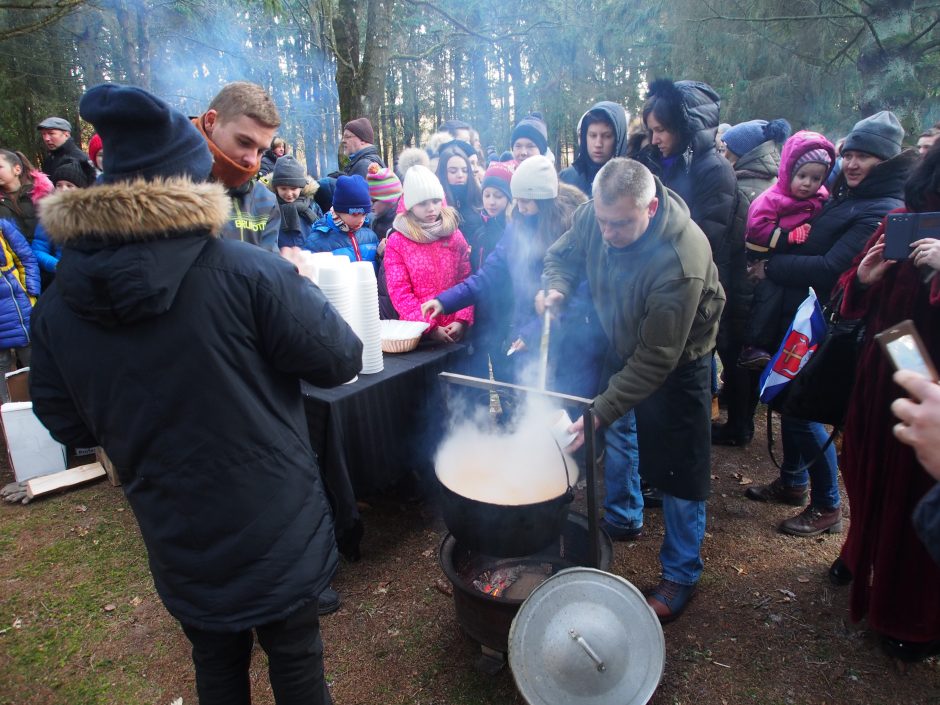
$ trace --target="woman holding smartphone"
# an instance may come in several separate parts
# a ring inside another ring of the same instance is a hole
[[[915,531],[911,517],[918,502],[936,484],[918,460],[914,451],[891,434],[896,422],[890,408],[900,389],[893,381],[894,365],[874,338],[876,334],[911,318],[933,362],[940,361],[940,276],[940,240],[920,239],[911,244],[909,258],[899,261],[884,259],[884,220],[852,267],[840,280],[846,290],[841,313],[847,318],[865,318],[866,335],[845,428],[842,456],[842,472],[852,511],[851,525],[840,555],[829,571],[834,584],[851,583],[851,616],[855,621],[867,616],[870,627],[881,635],[884,648],[892,656],[905,661],[916,661],[940,652],[940,570]],[[915,169],[905,188],[905,207],[895,212],[940,212],[940,145],[933,147]]]

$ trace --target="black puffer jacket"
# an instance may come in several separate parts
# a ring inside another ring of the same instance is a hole
[[[737,189],[732,226],[729,232],[729,268],[726,292],[728,301],[724,314],[727,323],[725,332],[735,340],[742,337],[753,299],[754,286],[747,277],[747,263],[745,241],[748,209],[755,198],[776,183],[780,164],[780,154],[774,141],[768,140],[741,156],[733,166],[734,174],[737,181]],[[721,337],[719,350],[728,341]]]
[[[692,219],[705,234],[709,241],[722,285],[728,285],[730,263],[730,236],[736,192],[736,180],[730,163],[718,154],[715,148],[715,137],[719,121],[720,98],[711,87],[704,83],[692,81],[680,81],[673,84],[681,96],[684,123],[679,130],[681,151],[669,169],[664,168],[662,155],[656,146],[651,145],[642,151],[639,158],[662,180],[664,185],[678,194],[688,205]]]
[[[385,164],[379,155],[378,151],[374,145],[364,147],[354,154],[346,166],[344,172],[347,176],[357,174],[366,180],[369,167],[372,163],[377,163],[380,168],[385,168]]]
[[[813,287],[822,304],[827,301],[839,277],[849,266],[888,212],[903,205],[903,186],[918,158],[915,150],[908,150],[875,166],[855,189],[847,188],[844,175],[840,174],[834,186],[834,195],[819,214],[810,222],[811,229],[807,240],[792,253],[772,254],[767,265],[767,277],[786,288],[783,318],[780,324],[785,330],[800,303],[806,297],[808,287]]]
[[[176,181],[110,185],[49,196],[41,221],[54,240],[65,247],[55,283],[41,298],[34,312],[31,390],[35,411],[57,440],[76,447],[103,446],[117,467],[147,548],[155,585],[169,612],[182,622],[210,631],[237,631],[281,619],[317,597],[333,576],[337,562],[332,522],[308,435],[299,379],[330,387],[352,378],[360,369],[361,343],[321,293],[287,261],[254,245],[216,238],[228,217],[229,201],[220,185]]]
[[[558,177],[560,181],[578,188],[590,198],[592,194],[593,179],[604,164],[597,164],[591,160],[586,143],[586,133],[590,123],[585,122],[586,118],[594,114],[605,119],[614,127],[614,146],[612,158],[626,156],[628,145],[628,128],[626,112],[619,104],[608,101],[603,101],[596,104],[588,111],[584,113],[578,123],[579,141],[579,151],[573,164],[560,172]]]
[[[75,161],[80,165],[90,184],[96,180],[96,171],[88,155],[80,149],[80,148],[70,136],[64,143],[54,150],[50,151],[43,161],[42,168],[43,172],[51,178],[59,166],[68,161]]]

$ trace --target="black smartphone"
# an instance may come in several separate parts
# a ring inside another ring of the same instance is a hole
[[[940,212],[927,212],[925,213],[897,213],[888,215],[885,230],[885,248],[883,254],[885,260],[905,260],[911,255],[911,243],[924,238],[940,238]]]
[[[910,244],[917,239],[916,235],[917,213],[888,214],[885,231],[885,248],[883,254],[884,260],[903,260],[908,258],[911,253]]]

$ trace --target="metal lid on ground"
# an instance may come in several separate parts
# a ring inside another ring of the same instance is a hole
[[[665,644],[661,625],[639,590],[624,578],[592,568],[577,567],[561,571],[537,587],[524,602],[512,623],[509,636],[509,661],[518,690],[529,705],[641,705],[647,703],[657,688],[664,670]]]

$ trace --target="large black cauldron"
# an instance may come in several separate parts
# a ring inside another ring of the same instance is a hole
[[[479,554],[449,533],[440,546],[440,562],[445,574],[454,587],[453,595],[458,622],[464,632],[478,643],[495,651],[506,653],[511,623],[524,600],[501,597],[492,597],[477,590],[472,583],[473,579],[492,566],[496,557]],[[569,567],[591,565],[591,544],[587,517],[575,512],[567,513],[562,526],[553,538],[553,542],[534,555],[520,556],[528,562],[550,563],[553,568],[552,574]],[[598,568],[608,570],[612,559],[612,546],[610,538],[604,532],[600,532],[600,558]]]
[[[563,531],[570,504],[575,497],[570,487],[561,495],[548,501],[519,505],[501,505],[484,502],[464,497],[441,484],[442,511],[444,523],[463,548],[497,557],[526,556],[541,551],[557,540]]]

